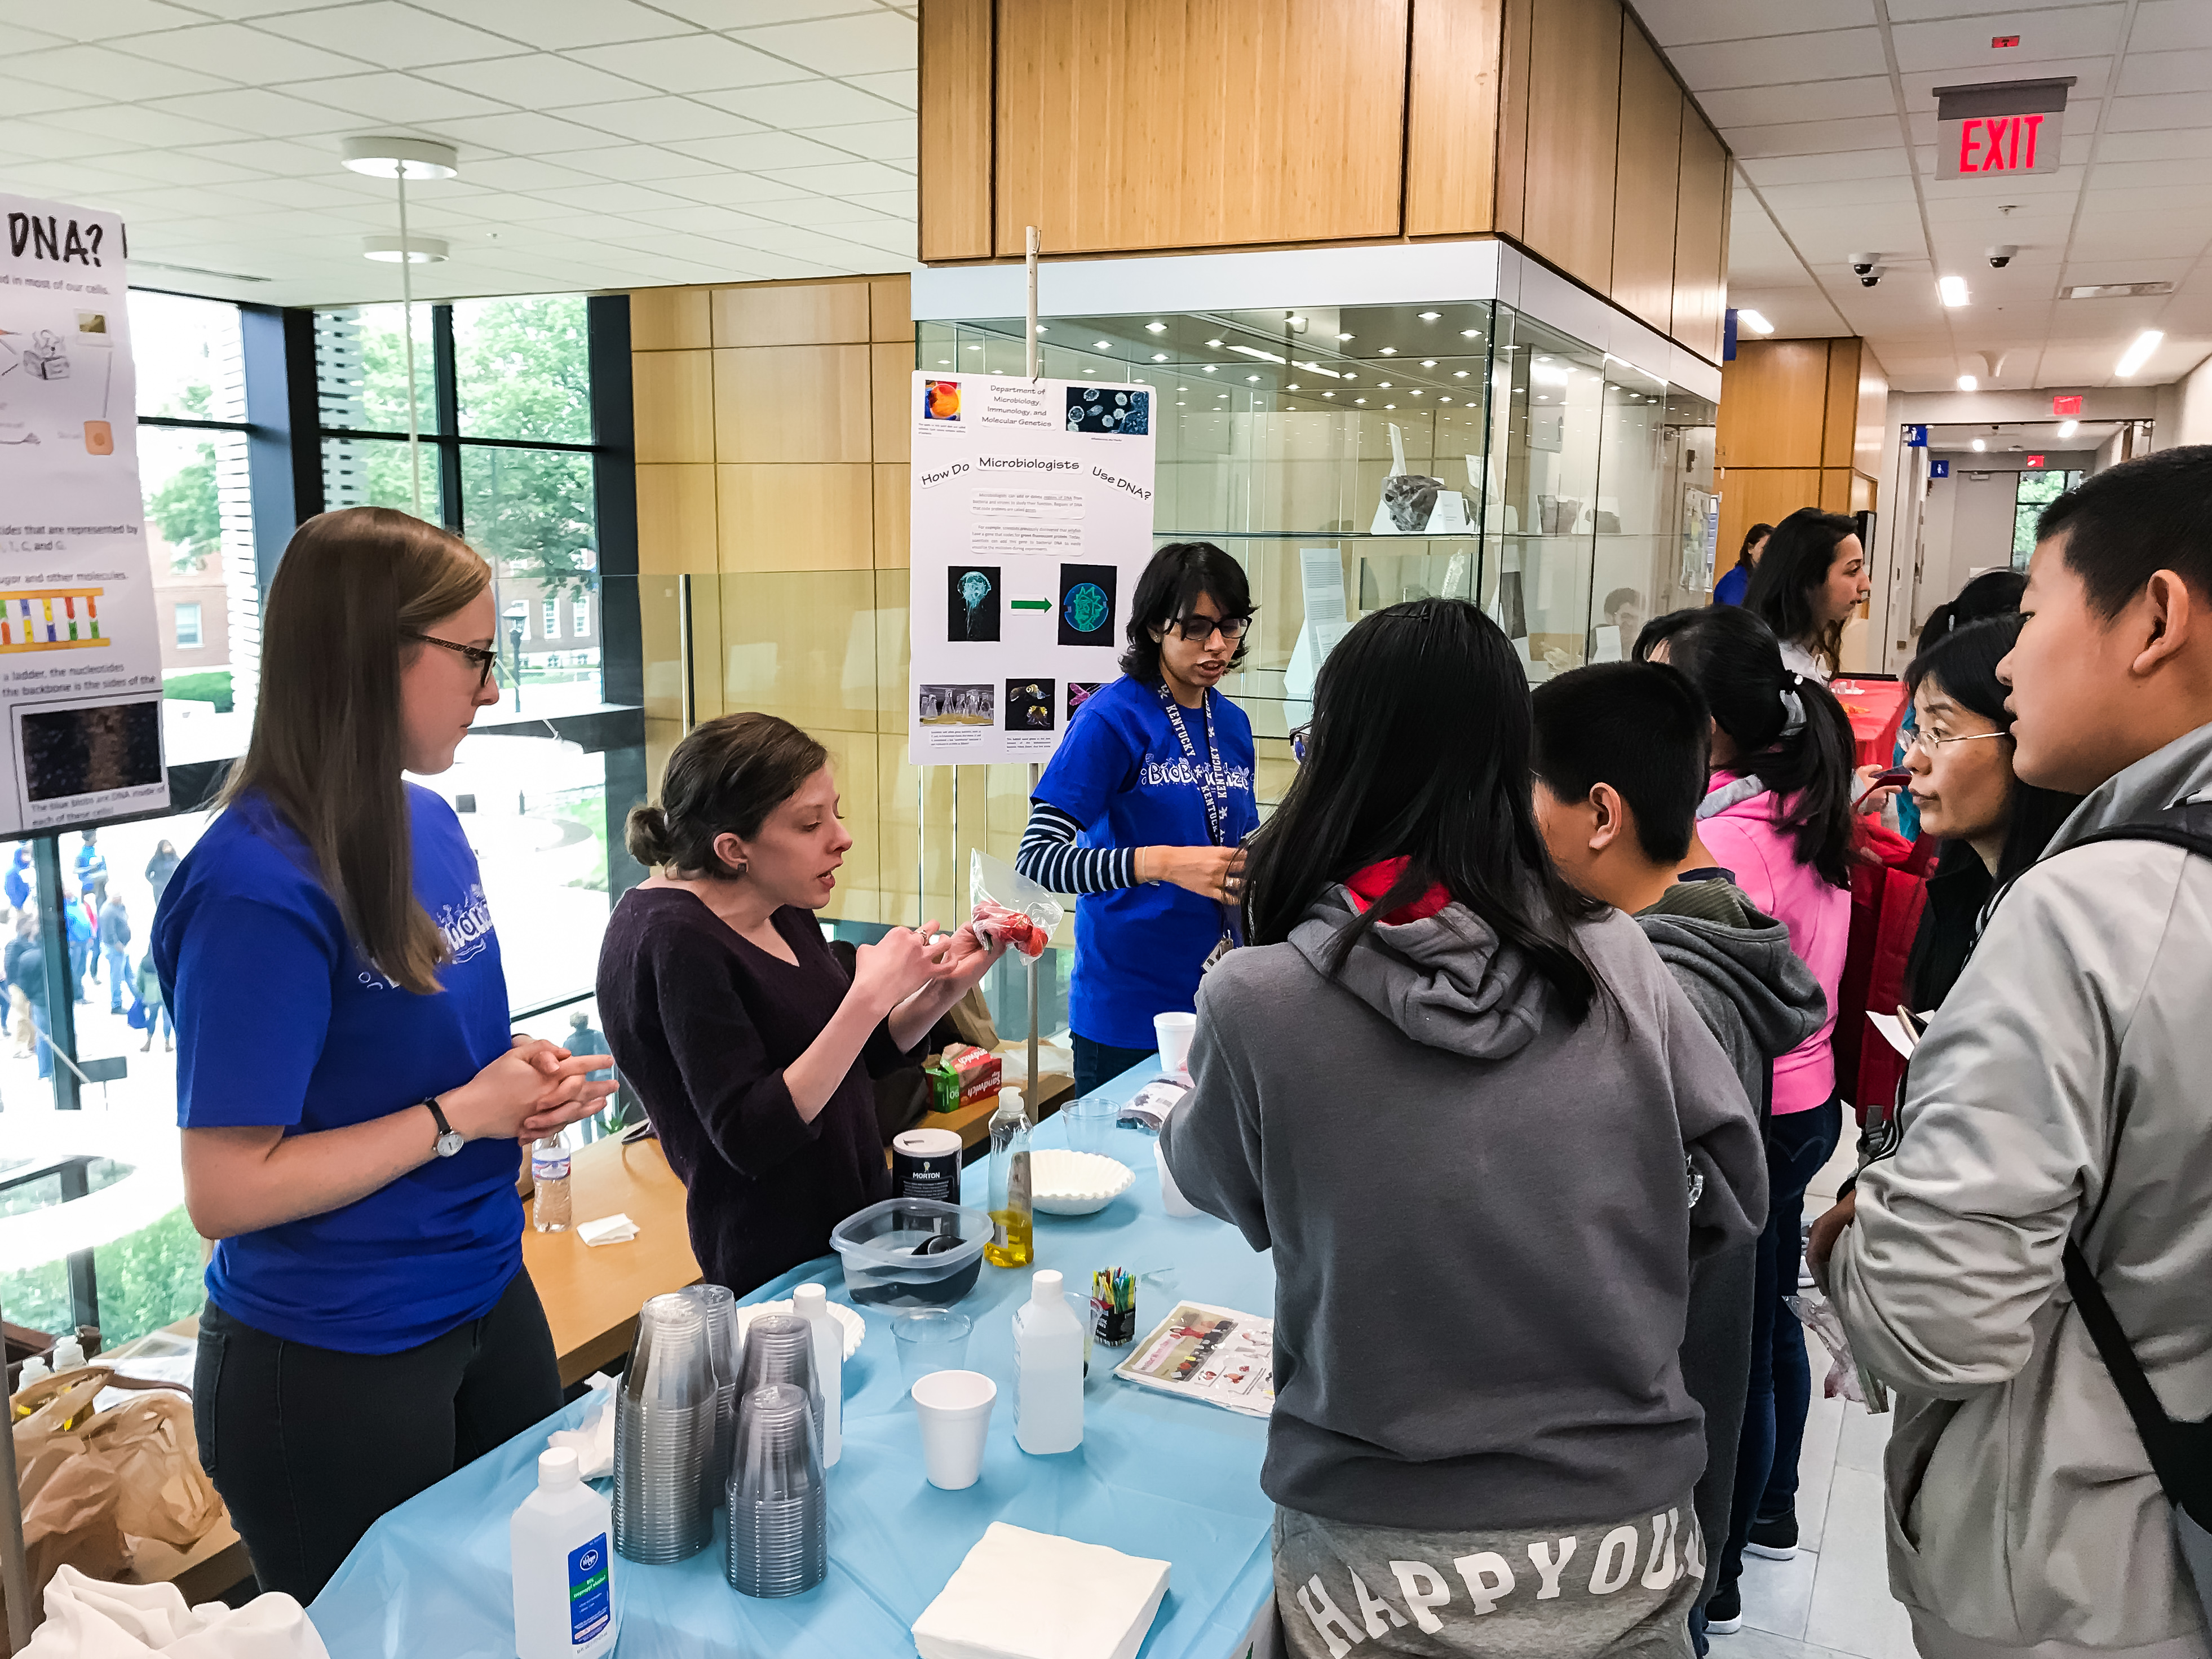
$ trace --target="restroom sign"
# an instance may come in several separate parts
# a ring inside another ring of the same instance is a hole
[[[1937,179],[1942,179],[2018,176],[2053,173],[2059,168],[2067,93],[2075,77],[1937,88]]]

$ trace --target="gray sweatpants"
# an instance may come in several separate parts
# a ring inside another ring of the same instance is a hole
[[[1657,1514],[1605,1524],[1522,1532],[1449,1534],[1344,1523],[1278,1507],[1273,1528],[1275,1592],[1288,1653],[1297,1659],[1347,1659],[1347,1656],[1489,1656],[1540,1659],[1690,1659],[1687,1614],[1697,1601],[1705,1568],[1703,1542],[1688,1494],[1678,1504]]]

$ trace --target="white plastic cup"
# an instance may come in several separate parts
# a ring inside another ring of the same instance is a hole
[[[919,1419],[927,1479],[931,1484],[947,1491],[964,1490],[978,1481],[997,1385],[980,1372],[962,1370],[936,1371],[915,1380],[910,1390]]]
[[[1195,1014],[1185,1012],[1156,1013],[1154,1022],[1160,1065],[1166,1076],[1188,1080],[1188,1060],[1194,1034]]]
[[[1175,1218],[1187,1218],[1197,1216],[1201,1212],[1182,1195],[1175,1182],[1162,1148],[1155,1143],[1155,1158],[1163,1203],[1167,1215]]]

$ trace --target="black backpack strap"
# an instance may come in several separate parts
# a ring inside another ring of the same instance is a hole
[[[2077,1244],[2069,1238],[2063,1254],[2066,1279],[2084,1323],[2135,1424],[2151,1464],[2169,1501],[2189,1514],[2201,1528],[2212,1522],[2212,1419],[2197,1422],[2173,1419],[2166,1412]]]
[[[2148,818],[2112,826],[2085,836],[2068,848],[2123,840],[2152,841],[2172,845],[2196,854],[2212,859],[2212,800],[2182,802]]]

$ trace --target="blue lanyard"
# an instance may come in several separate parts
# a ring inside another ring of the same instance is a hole
[[[1222,774],[1220,752],[1212,719],[1210,690],[1206,694],[1201,704],[1209,749],[1208,765],[1200,768],[1181,708],[1163,681],[1156,688],[1164,710],[1193,773],[1202,802],[1210,839],[1215,847],[1224,845],[1227,784]]]

